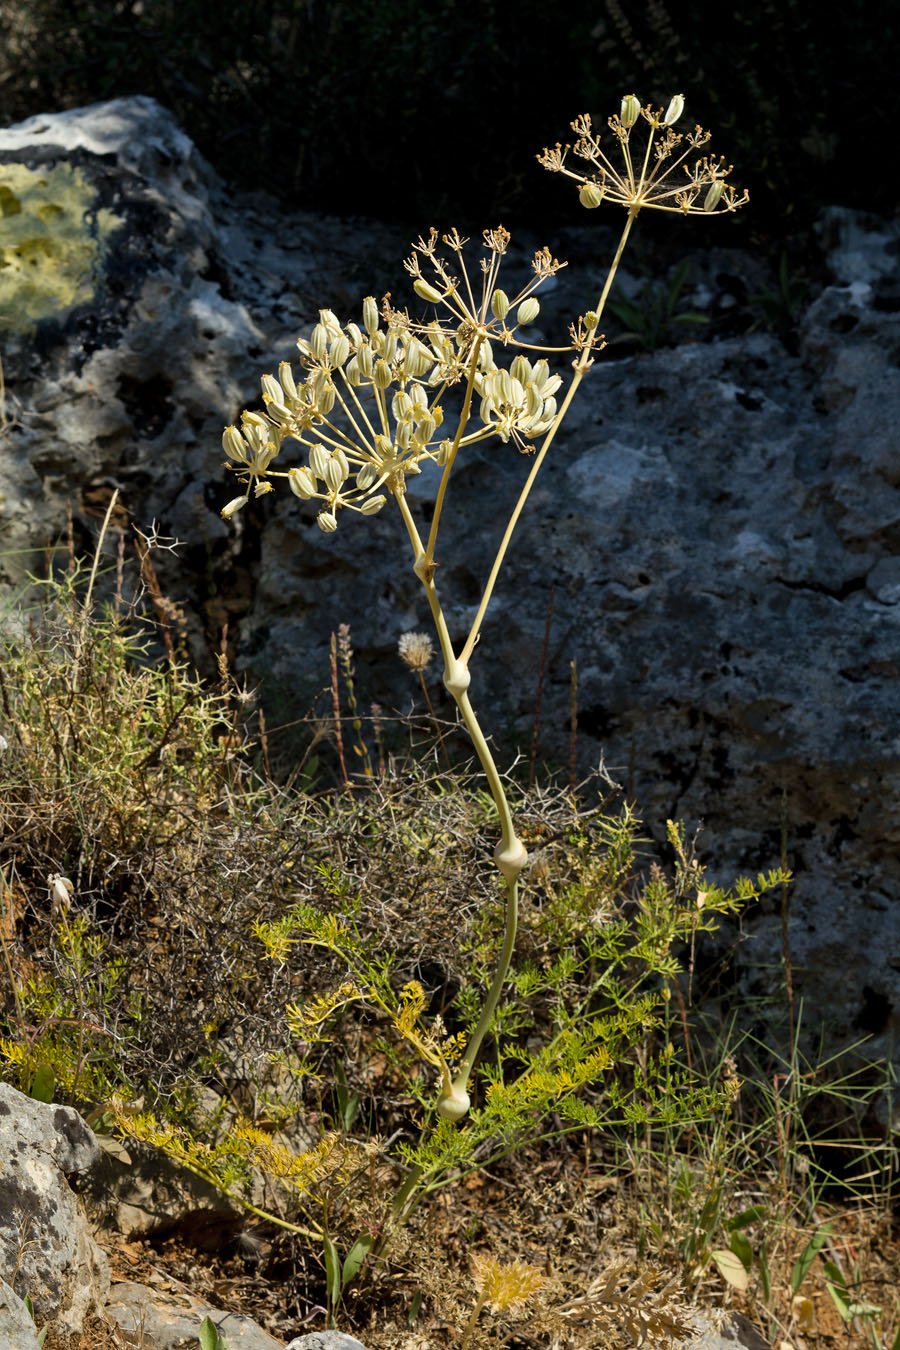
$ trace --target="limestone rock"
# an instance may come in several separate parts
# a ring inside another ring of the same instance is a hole
[[[119,1326],[126,1337],[141,1335],[141,1350],[178,1350],[199,1345],[198,1330],[207,1315],[227,1343],[230,1350],[282,1350],[282,1343],[270,1336],[252,1319],[243,1315],[216,1310],[189,1293],[166,1294],[131,1281],[113,1284],[106,1309],[107,1317]]]
[[[7,1350],[39,1350],[36,1326],[25,1305],[5,1281],[0,1280],[0,1344]]]
[[[324,1331],[311,1333],[294,1339],[287,1345],[286,1350],[366,1350],[360,1341],[347,1334],[337,1331]]]
[[[29,1294],[41,1323],[51,1322],[65,1331],[79,1332],[86,1317],[101,1306],[110,1282],[105,1256],[93,1241],[66,1177],[89,1166],[99,1150],[89,1129],[74,1109],[34,1101],[4,1083],[0,1083],[0,1158],[4,1159],[0,1182],[0,1277],[10,1283],[18,1295]]]

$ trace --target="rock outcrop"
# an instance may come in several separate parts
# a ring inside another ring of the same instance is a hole
[[[674,817],[705,821],[707,845],[722,878],[779,862],[783,797],[788,857],[794,871],[792,952],[808,1025],[826,1020],[836,1045],[872,1033],[872,1054],[888,1053],[900,1000],[900,823],[896,705],[900,627],[900,489],[895,430],[900,412],[900,296],[895,278],[900,226],[833,209],[822,213],[821,246],[830,277],[795,321],[792,342],[763,327],[749,297],[764,284],[758,260],[717,245],[692,255],[691,305],[710,318],[699,340],[641,355],[614,345],[586,381],[521,521],[473,662],[472,702],[498,732],[501,760],[530,744],[545,619],[554,598],[542,702],[541,751],[550,762],[567,763],[571,661],[578,671],[578,751],[583,769],[603,758],[624,779],[651,829]],[[383,261],[405,251],[401,234],[376,224],[280,215],[273,201],[230,197],[165,111],[148,99],[131,99],[29,121],[0,134],[0,172],[8,173],[5,202],[17,222],[4,282],[17,299],[3,321],[10,425],[1,446],[3,568],[62,533],[66,500],[75,502],[76,526],[101,513],[115,486],[128,519],[187,541],[163,580],[169,595],[186,610],[194,651],[228,619],[239,667],[265,678],[272,722],[299,719],[327,677],[329,634],[341,621],[351,625],[361,693],[388,708],[407,706],[414,692],[394,655],[398,634],[429,622],[395,513],[345,521],[327,537],[293,496],[274,494],[226,526],[217,511],[231,493],[221,466],[220,431],[257,394],[257,375],[291,356],[294,339],[323,304],[356,319],[361,295],[395,284]],[[438,578],[454,639],[467,632],[501,527],[529,465],[511,446],[475,449],[460,468],[449,498]],[[610,228],[560,232],[577,254],[541,315],[548,342],[595,296]],[[769,993],[781,979],[778,897],[749,919],[748,990]],[[410,505],[427,518],[436,491],[433,474],[411,483]],[[683,252],[693,247],[688,222],[673,222]]]
[[[79,1332],[87,1318],[101,1309],[110,1285],[106,1257],[93,1240],[67,1177],[85,1170],[98,1158],[97,1140],[74,1109],[36,1102],[0,1081],[0,1277],[21,1298],[29,1295],[41,1322],[52,1322],[69,1332]],[[17,1315],[7,1302],[6,1316]]]

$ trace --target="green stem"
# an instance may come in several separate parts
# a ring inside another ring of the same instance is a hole
[[[544,459],[566,414],[580,382],[593,363],[589,355],[590,341],[595,335],[632,226],[640,208],[635,206],[629,209],[627,220],[595,311],[596,320],[587,329],[588,344],[574,366],[575,373],[562,404],[541,445],[508,523],[496,556],[477,612],[465,644],[459,659],[466,665],[471,656],[503,561],[517,523]]]

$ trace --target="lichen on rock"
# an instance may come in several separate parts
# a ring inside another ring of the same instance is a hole
[[[63,317],[67,312],[94,299],[108,238],[121,223],[110,209],[97,207],[95,192],[79,167],[66,163],[46,168],[30,168],[20,163],[7,163],[0,168],[0,212],[3,221],[0,242],[0,331],[31,332],[41,320]]]

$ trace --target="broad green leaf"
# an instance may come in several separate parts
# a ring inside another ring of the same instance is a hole
[[[341,1269],[340,1260],[335,1245],[326,1233],[323,1237],[323,1247],[326,1271],[327,1292],[329,1303],[332,1308],[336,1307],[339,1302],[341,1293]]]
[[[741,1230],[762,1219],[766,1216],[766,1207],[760,1204],[752,1206],[726,1221],[725,1226],[726,1230],[730,1232]]]
[[[224,1344],[216,1327],[207,1314],[199,1327],[198,1338],[202,1350],[224,1350]]]
[[[52,1102],[55,1088],[55,1075],[52,1068],[46,1064],[39,1064],[34,1073],[31,1084],[29,1094],[34,1100],[48,1104]]]
[[[372,1235],[365,1235],[356,1241],[347,1256],[343,1265],[341,1285],[345,1287],[356,1277],[373,1245],[374,1239]]]
[[[791,1291],[792,1295],[797,1293],[814,1260],[829,1236],[833,1223],[829,1221],[814,1234],[793,1267],[791,1278]]]
[[[712,1251],[711,1256],[719,1272],[729,1285],[740,1292],[744,1292],[747,1288],[749,1283],[748,1272],[740,1258],[731,1251],[723,1248]]]

